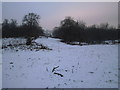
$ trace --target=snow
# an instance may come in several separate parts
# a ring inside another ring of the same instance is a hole
[[[2,44],[2,39],[0,39],[0,89],[2,89],[2,48],[1,50]]]
[[[2,85],[3,83],[3,88],[118,88],[118,45],[85,45],[81,46],[75,45],[70,45],[63,43],[58,39],[50,38],[39,38],[35,40],[35,42],[40,43],[53,50],[42,50],[36,51],[22,50],[14,51],[16,50],[6,49],[8,50],[3,49],[3,57],[2,55],[3,61],[3,80]],[[7,39],[3,40],[4,44],[8,42],[13,39]],[[52,71],[54,67],[58,67],[53,72]],[[62,77],[59,75],[53,73],[58,73],[62,75],[64,76]]]

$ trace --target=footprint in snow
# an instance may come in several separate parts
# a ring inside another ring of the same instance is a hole
[[[10,62],[10,64],[13,64],[13,62]]]
[[[95,72],[88,72],[92,74]]]
[[[82,80],[81,82],[83,82]]]

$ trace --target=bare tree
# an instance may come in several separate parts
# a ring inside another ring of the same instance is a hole
[[[33,26],[38,26],[39,24],[39,22],[40,16],[34,13],[29,13],[29,14],[24,16],[23,21],[23,23],[21,24],[32,27]]]

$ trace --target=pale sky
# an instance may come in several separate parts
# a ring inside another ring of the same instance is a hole
[[[98,24],[107,22],[111,25],[116,26],[118,25],[118,3],[116,2],[15,2],[3,2],[2,5],[2,19],[15,19],[19,22],[17,23],[21,23],[23,16],[31,12],[36,13],[41,17],[40,21],[40,25],[45,29],[49,29],[50,30],[57,26],[59,26],[61,20],[63,20],[66,16],[70,16],[74,18],[76,20],[82,20],[87,23],[85,24],[87,25]]]

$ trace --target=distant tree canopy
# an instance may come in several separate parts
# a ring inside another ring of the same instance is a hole
[[[76,21],[72,18],[71,17],[67,17],[63,20],[62,20],[59,27],[55,27],[53,33],[53,37],[59,38],[66,42],[74,41],[83,42],[90,42],[88,43],[93,42],[98,42],[100,43],[101,41],[110,40],[115,40],[120,39],[118,36],[118,33],[120,30],[112,27],[110,27],[108,23],[103,23],[98,26],[96,25],[94,25],[87,27],[83,21]]]
[[[23,28],[24,29],[28,32],[27,36],[30,37],[35,37],[33,36],[37,37],[44,34],[43,33],[42,27],[39,26],[39,22],[40,16],[36,14],[32,13],[28,13],[30,14],[24,16],[22,24]]]
[[[5,19],[2,24],[2,34],[3,38],[6,37],[37,37],[41,35],[45,35],[44,34],[43,30],[41,26],[39,26],[39,22],[40,16],[34,13],[29,13],[29,14],[24,16],[22,21],[22,25],[18,25],[16,20],[13,19],[9,20]]]
[[[22,24],[29,27],[38,26],[39,26],[39,22],[40,16],[36,14],[32,13],[27,14],[29,15],[25,15],[22,21]]]
[[[90,42],[88,43],[95,42],[99,42],[107,40],[115,40],[120,39],[120,25],[118,25],[118,29],[115,28],[111,26],[107,23],[103,23],[99,25],[93,24],[95,25],[87,26],[86,26],[85,22],[79,20],[75,20],[71,17],[69,16],[60,22],[60,26],[59,27],[55,27],[53,33],[52,32],[53,37],[62,39],[63,41],[68,42],[76,41],[81,42]],[[29,13],[23,17],[22,21],[22,25],[18,25],[17,20],[13,19],[9,20],[5,19],[2,24],[2,35],[3,39],[5,37],[37,37],[44,35],[44,31],[40,25],[39,24],[40,16],[34,13]]]
[[[82,40],[82,36],[81,33],[82,29],[86,28],[84,26],[86,25],[82,25],[85,23],[81,23],[77,21],[76,22],[73,18],[69,17],[66,17],[65,19],[61,21],[60,27],[58,27],[54,28],[53,36],[56,37],[63,39],[65,41],[77,41]]]

